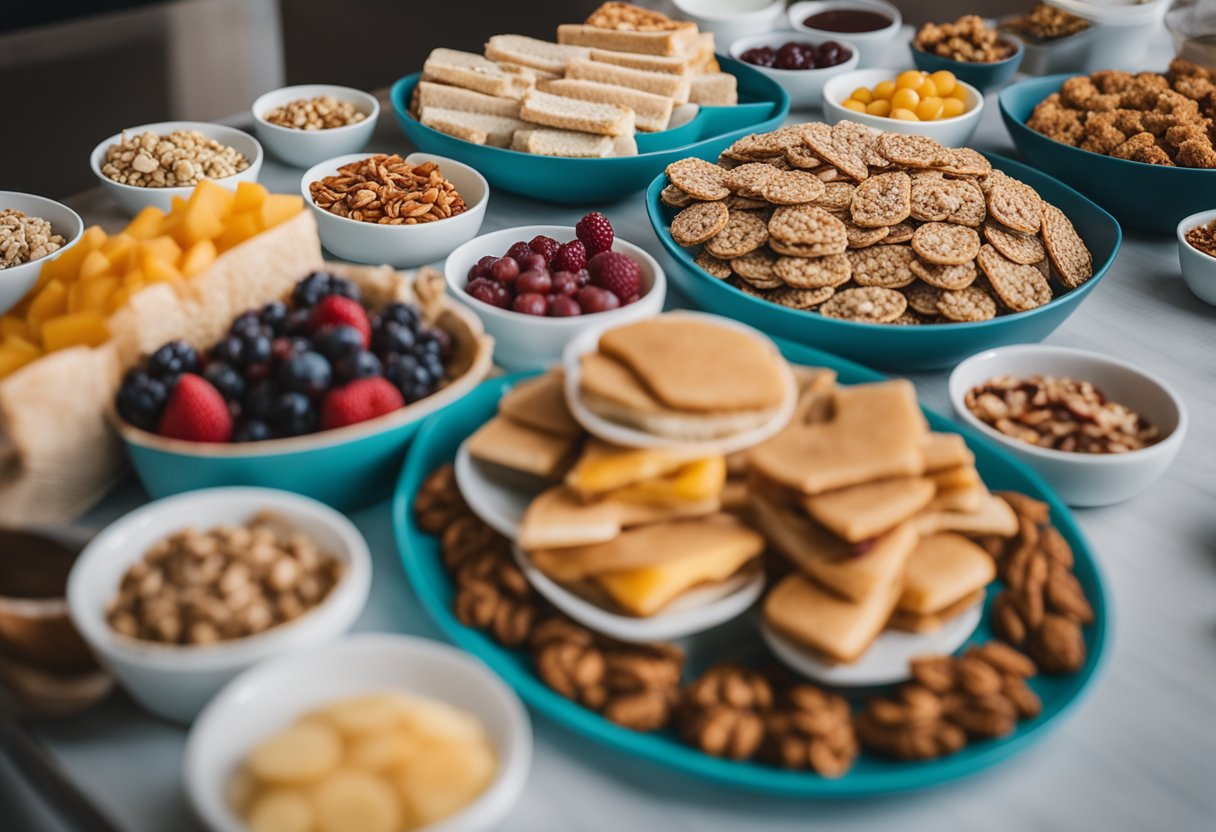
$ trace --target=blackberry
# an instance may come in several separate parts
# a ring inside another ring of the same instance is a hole
[[[222,361],[212,360],[203,371],[203,377],[213,385],[225,399],[231,402],[239,400],[244,396],[246,388],[245,378],[232,365]]]
[[[374,350],[382,359],[391,354],[404,354],[409,352],[415,347],[416,337],[414,330],[407,326],[392,320],[382,322],[379,329],[374,333],[372,346]]]
[[[162,380],[151,376],[145,371],[134,369],[127,372],[117,394],[116,405],[119,415],[130,424],[147,431],[154,431],[161,418],[169,392],[169,386]]]
[[[377,319],[380,324],[388,321],[392,321],[416,331],[418,330],[421,324],[421,316],[419,310],[413,304],[393,303],[385,307],[380,313]]]
[[[274,301],[263,306],[260,315],[263,326],[269,328],[274,336],[283,335],[289,312],[287,305],[280,301]]]
[[[272,383],[268,379],[254,384],[247,385],[246,391],[243,400],[245,415],[250,418],[264,420],[269,419],[272,414],[276,392]]]
[[[183,341],[175,340],[166,343],[156,350],[148,360],[147,372],[154,378],[165,380],[174,379],[182,373],[195,371],[198,366],[198,356],[196,351]]]
[[[240,340],[240,348],[238,360],[239,364],[247,367],[258,364],[264,364],[270,361],[271,355],[271,341],[259,328],[257,331],[244,332],[238,336]]]
[[[292,300],[297,309],[305,309],[313,306],[323,298],[329,295],[339,295],[357,301],[361,300],[358,288],[349,281],[326,272],[314,272],[298,283],[293,290]]]

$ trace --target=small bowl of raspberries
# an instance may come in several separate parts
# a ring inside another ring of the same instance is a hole
[[[198,488],[237,485],[273,487],[305,494],[346,511],[386,497],[420,419],[466,394],[490,369],[492,345],[477,317],[444,299],[441,274],[423,268],[413,280],[388,268],[331,265],[300,280],[288,295],[239,314],[219,336],[198,344],[176,339],[163,344],[125,372],[114,400],[117,425],[138,476],[153,498]]]
[[[450,253],[444,271],[450,294],[478,315],[495,342],[494,362],[511,371],[546,368],[559,360],[566,343],[588,327],[618,325],[661,313],[666,295],[666,278],[660,264],[642,248],[617,238],[608,217],[597,211],[585,215],[574,227],[545,225],[517,227],[481,235]]]

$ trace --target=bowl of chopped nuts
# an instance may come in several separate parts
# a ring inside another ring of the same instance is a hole
[[[984,92],[1008,83],[1019,69],[1024,53],[1024,45],[1017,38],[1001,36],[995,28],[976,15],[966,15],[951,23],[939,24],[927,23],[918,30],[909,46],[916,67],[927,72],[949,71],[957,78]]]
[[[386,264],[401,268],[437,262],[479,233],[489,200],[489,184],[475,168],[446,157],[414,152],[408,156],[351,154],[332,158],[309,169],[301,178],[301,191],[316,218],[323,247],[344,260],[374,265]]]
[[[1195,296],[1207,303],[1216,306],[1216,210],[1209,210],[1189,216],[1181,221],[1177,229],[1178,247],[1181,272],[1185,283]]]
[[[379,103],[375,96],[354,88],[319,84],[284,87],[264,94],[254,101],[251,111],[257,126],[257,135],[269,152],[291,165],[306,168],[336,156],[358,152],[364,148],[374,132],[380,110]]]
[[[9,191],[0,191],[0,315],[15,306],[36,284],[43,265],[57,257],[79,240],[84,230],[83,221],[77,213],[63,204],[41,196]],[[5,373],[4,361],[0,360],[0,376]],[[21,337],[21,333],[5,333],[11,335]],[[37,357],[36,350],[30,357]]]
[[[993,439],[1040,474],[1068,505],[1085,507],[1111,505],[1136,497],[1164,474],[1181,448],[1187,428],[1187,411],[1179,395],[1164,382],[1122,361],[1079,349],[1042,345],[1018,345],[989,350],[962,361],[949,377],[949,395],[958,419]]]
[[[90,154],[90,164],[94,174],[124,212],[133,216],[145,207],[154,206],[168,213],[174,197],[188,198],[201,179],[211,179],[227,188],[234,189],[240,181],[256,182],[263,162],[263,149],[254,137],[236,128],[205,122],[172,121],[156,123],[129,128],[100,142]]]
[[[188,723],[218,689],[238,673],[267,658],[332,641],[350,628],[365,604],[371,581],[371,561],[366,542],[353,524],[340,513],[310,498],[277,490],[247,487],[227,487],[194,491],[152,502],[120,518],[93,538],[75,562],[68,579],[67,600],[72,621],[96,656],[143,707],[162,718]]]

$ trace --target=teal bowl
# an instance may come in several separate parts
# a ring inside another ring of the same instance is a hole
[[[453,616],[451,605],[455,590],[442,565],[437,539],[418,528],[411,507],[425,477],[438,466],[452,461],[459,443],[495,413],[500,395],[523,375],[489,380],[439,418],[426,420],[402,471],[392,509],[396,544],[411,587],[430,616],[455,644],[480,658],[510,685],[533,710],[578,735],[619,752],[641,779],[647,776],[647,766],[669,767],[692,777],[737,788],[807,798],[858,798],[945,785],[1011,758],[1050,734],[1091,690],[1108,655],[1111,635],[1111,608],[1098,564],[1069,511],[1035,473],[987,439],[932,413],[926,414],[933,429],[962,433],[975,455],[982,478],[993,488],[1019,490],[1049,502],[1053,521],[1075,551],[1075,572],[1095,610],[1096,622],[1085,631],[1087,657],[1084,667],[1072,676],[1036,677],[1029,682],[1044,704],[1039,717],[1019,723],[1016,732],[1003,738],[970,744],[959,753],[943,759],[912,763],[887,761],[864,753],[849,773],[834,781],[814,774],[780,769],[753,762],[738,762],[707,756],[683,744],[673,731],[639,733],[623,728],[557,694],[538,679],[526,651],[506,650],[481,632],[465,627]],[[706,649],[692,649],[692,674],[713,658],[764,658],[754,626],[746,616],[713,632],[708,641],[718,646],[712,658]],[[798,345],[781,343],[782,352],[793,362],[835,369],[844,384],[882,380],[878,374],[842,359]],[[989,607],[970,643],[992,639]],[[585,752],[590,760],[603,754],[590,747]]]
[[[1011,85],[999,93],[998,100],[1001,116],[1022,158],[1031,166],[1072,186],[1101,205],[1127,227],[1156,234],[1172,234],[1181,220],[1189,215],[1216,207],[1216,169],[1201,169],[1156,165],[1114,158],[1060,143],[1027,127],[1026,123],[1039,103],[1059,90],[1064,81],[1074,75],[1070,73],[1025,80]]]
[[[996,346],[1041,341],[1054,331],[1101,282],[1119,250],[1122,235],[1117,221],[1081,194],[1030,167],[994,154],[985,154],[994,166],[1034,187],[1042,197],[1060,208],[1070,218],[1093,253],[1094,276],[1083,285],[1037,309],[980,322],[903,326],[866,324],[829,318],[812,312],[791,309],[751,296],[712,276],[695,264],[692,252],[679,246],[670,235],[669,223],[677,211],[663,204],[658,195],[667,182],[664,174],[654,179],[647,193],[647,208],[653,229],[674,262],[667,270],[669,281],[698,308],[742,321],[768,334],[812,346],[876,367],[909,371],[949,368],[974,353]]]
[[[647,183],[671,162],[690,156],[712,159],[732,142],[748,133],[769,131],[781,125],[790,108],[789,96],[779,84],[746,64],[718,55],[722,69],[737,77],[740,104],[732,107],[704,106],[693,120],[675,129],[637,136],[639,154],[635,156],[599,159],[577,159],[541,156],[500,148],[474,144],[448,135],[422,124],[408,113],[408,106],[421,74],[416,73],[398,80],[390,91],[390,102],[404,133],[419,150],[456,159],[477,169],[495,188],[551,203],[578,205],[599,205],[620,200],[645,188]]]
[[[909,47],[912,54],[914,65],[920,70],[932,73],[943,70],[950,71],[959,79],[977,88],[983,92],[1005,85],[1013,78],[1021,64],[1024,54],[1022,41],[1009,37],[1006,42],[1014,46],[1016,51],[1008,58],[1001,61],[986,63],[965,62],[939,56],[922,50],[910,42]]]

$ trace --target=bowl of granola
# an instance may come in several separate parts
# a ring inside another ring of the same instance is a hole
[[[930,73],[947,70],[963,81],[983,91],[1004,85],[1011,80],[1021,64],[1024,52],[1022,41],[1001,35],[996,28],[977,15],[966,15],[951,23],[927,23],[919,28],[910,45],[914,64],[917,68]]]
[[[306,168],[333,157],[358,152],[364,148],[374,132],[380,109],[379,103],[374,95],[349,87],[316,84],[289,86],[266,93],[255,100],[251,108],[259,138],[272,154],[293,166]]]
[[[10,191],[0,191],[0,315],[15,306],[36,284],[43,265],[57,257],[79,240],[84,230],[82,218],[65,205],[45,197]]]

